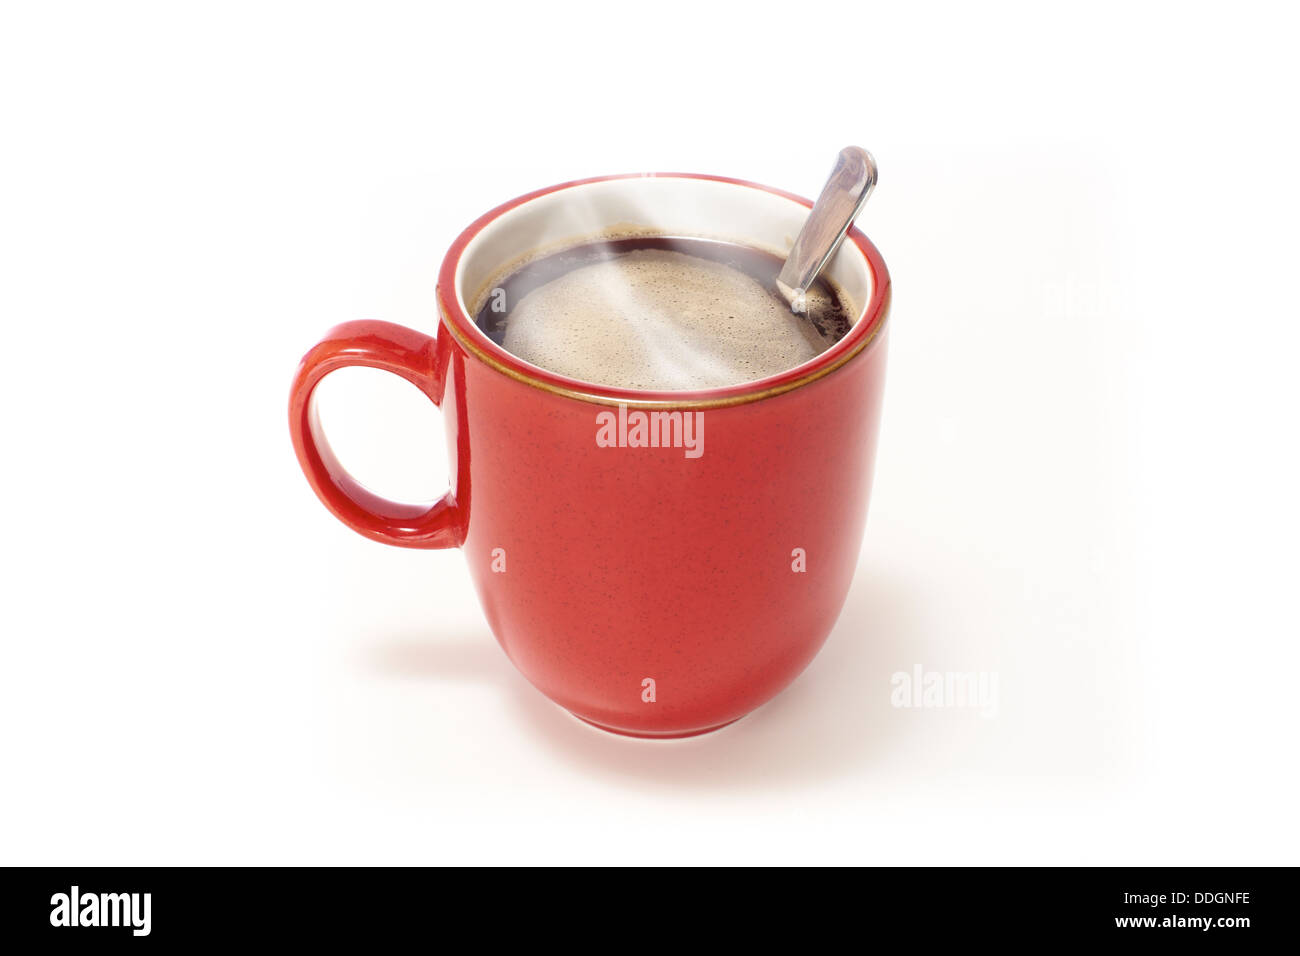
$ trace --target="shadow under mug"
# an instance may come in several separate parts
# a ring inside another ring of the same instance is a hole
[[[292,387],[289,416],[293,444],[306,478],[327,508],[348,526],[375,541],[412,548],[463,548],[487,621],[511,661],[542,693],[581,719],[611,732],[644,737],[681,737],[721,728],[772,698],[802,671],[824,643],[846,599],[864,532],[884,382],[890,279],[877,249],[853,228],[827,270],[858,308],[847,336],[819,356],[781,374],[735,386],[690,392],[619,389],[566,378],[521,361],[488,339],[469,311],[508,265],[533,252],[628,226],[648,227],[663,234],[727,239],[785,253],[807,214],[808,201],[768,187],[723,177],[662,174],[600,178],[560,184],[507,202],[478,219],[455,240],[442,263],[436,290],[441,319],[436,337],[378,320],[336,326],[303,359]],[[313,402],[314,386],[337,367],[383,368],[413,383],[441,408],[452,473],[448,493],[431,505],[392,502],[364,488],[341,466],[325,441]]]

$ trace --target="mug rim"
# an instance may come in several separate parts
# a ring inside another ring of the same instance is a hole
[[[871,277],[871,297],[860,309],[848,333],[833,346],[807,362],[764,378],[722,387],[691,390],[658,390],[622,388],[584,381],[548,371],[516,357],[483,333],[462,306],[456,279],[461,259],[473,239],[493,222],[517,208],[540,197],[594,183],[633,179],[656,178],[703,180],[754,189],[788,199],[811,209],[812,201],[786,191],[742,179],[696,173],[633,173],[578,179],[535,190],[502,203],[474,221],[453,241],[440,266],[436,291],[441,323],[467,352],[494,369],[522,383],[569,398],[595,404],[661,408],[672,407],[700,409],[748,403],[797,389],[841,368],[876,341],[888,318],[892,284],[885,262],[874,244],[854,225],[845,236],[862,254]]]

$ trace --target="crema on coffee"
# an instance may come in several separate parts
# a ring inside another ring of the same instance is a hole
[[[479,328],[510,352],[533,365],[585,382],[633,389],[690,390],[727,386],[760,379],[797,366],[830,347],[849,330],[853,307],[838,289],[820,279],[808,293],[808,313],[794,314],[774,284],[782,264],[780,257],[748,246],[706,239],[637,236],[594,241],[535,258],[513,271],[486,293],[476,312]]]

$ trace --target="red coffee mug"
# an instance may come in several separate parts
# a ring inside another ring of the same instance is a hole
[[[719,729],[772,698],[800,673],[824,643],[846,599],[864,532],[884,382],[890,278],[879,252],[854,228],[827,270],[858,308],[849,334],[826,352],[777,376],[729,387],[690,392],[617,389],[570,379],[521,361],[491,341],[474,323],[471,310],[513,263],[534,252],[633,225],[669,235],[717,237],[784,252],[807,214],[808,200],[752,183],[711,176],[663,174],[599,178],[567,183],[519,197],[482,216],[456,239],[443,261],[436,291],[442,321],[436,338],[378,320],[336,326],[302,360],[290,396],[290,429],[300,465],[320,499],[344,523],[373,540],[410,548],[463,548],[489,625],[512,662],[541,692],[583,720],[610,732],[644,737],[682,737]],[[311,398],[316,384],[330,371],[350,364],[384,369],[415,383],[442,411],[453,474],[449,491],[432,506],[392,502],[367,491],[342,468],[323,437]]]

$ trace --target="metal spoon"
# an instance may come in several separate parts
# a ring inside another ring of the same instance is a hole
[[[778,288],[796,314],[807,311],[805,293],[834,254],[875,186],[877,179],[877,167],[870,153],[856,146],[849,146],[840,151],[828,180],[797,237],[777,281]]]

